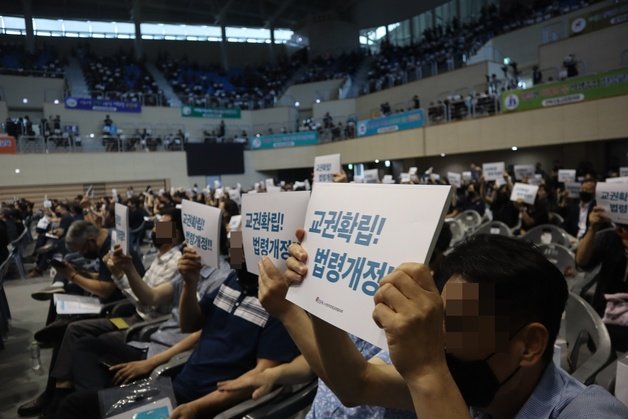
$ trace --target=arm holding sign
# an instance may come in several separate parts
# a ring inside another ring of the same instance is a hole
[[[594,254],[595,237],[597,233],[606,223],[610,222],[610,220],[602,207],[597,206],[592,209],[589,215],[589,227],[579,243],[576,253],[575,259],[577,265],[583,267],[591,265]]]
[[[393,408],[413,409],[413,405],[405,383],[392,365],[386,365],[379,362],[367,362],[346,333],[313,316],[312,321],[315,337],[316,353],[325,375],[319,375],[345,405],[350,406],[369,404]],[[294,282],[300,282],[308,271],[306,266],[307,254],[299,244],[291,244],[290,249],[291,256],[287,262],[288,270],[285,275]],[[309,354],[304,352],[306,359],[310,362]]]
[[[200,276],[200,271],[202,266],[200,256],[189,246],[184,248],[183,253],[178,262],[178,267],[183,279],[183,286],[179,302],[180,318],[180,327],[183,333],[188,333],[193,332],[202,328],[204,321],[199,302],[197,298],[197,286]]]
[[[85,290],[101,298],[105,299],[111,296],[116,289],[116,285],[112,282],[108,281],[103,281],[87,277],[80,274],[76,271],[72,265],[67,262],[64,262],[64,266],[56,268],[59,273],[60,273],[71,281]]]

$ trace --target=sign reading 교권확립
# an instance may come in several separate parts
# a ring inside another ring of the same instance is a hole
[[[212,267],[217,268],[219,264],[220,244],[220,230],[221,210],[211,206],[201,204],[187,200],[183,200],[181,206],[183,229],[184,237],[186,243],[195,249],[201,258],[203,264]]]
[[[609,183],[607,178],[607,182],[599,182],[596,186],[596,201],[597,205],[603,207],[611,220],[615,223],[624,224],[628,224],[628,183]]]
[[[628,94],[628,67],[617,70],[590,76],[576,77],[561,81],[544,84],[527,89],[521,89],[506,91],[501,94],[502,108],[504,112],[514,112],[562,105],[620,95]]]
[[[217,119],[241,119],[241,112],[240,108],[231,108],[227,109],[209,108],[195,107],[187,105],[183,105],[181,108],[181,116],[186,117],[210,118]]]
[[[402,185],[343,183],[315,183],[309,202],[304,226],[306,233],[302,245],[308,254],[307,264],[308,270],[303,282],[299,285],[290,287],[286,298],[324,320],[381,348],[386,348],[386,339],[383,331],[371,320],[374,306],[373,296],[378,288],[380,280],[404,262],[427,263],[441,228],[453,189],[451,186],[431,185]],[[395,202],[404,204],[390,205]]]

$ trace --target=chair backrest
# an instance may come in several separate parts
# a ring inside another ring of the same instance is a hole
[[[447,222],[449,226],[452,234],[451,245],[463,239],[465,234],[465,230],[464,227],[461,222],[455,219]]]
[[[543,253],[548,260],[558,267],[561,272],[567,277],[573,277],[576,273],[576,268],[575,257],[572,251],[562,245],[554,243],[547,244],[538,245],[539,250]]]
[[[473,210],[466,210],[459,214],[455,219],[461,222],[465,229],[465,231],[471,232],[481,225],[482,221],[482,217],[477,211]]]
[[[557,213],[553,212],[549,212],[549,221],[550,223],[558,226],[562,226],[564,223],[564,218],[560,215]]]
[[[491,234],[507,236],[512,236],[511,230],[508,225],[500,221],[492,221],[487,223],[482,224],[473,234]]]
[[[552,224],[542,224],[531,229],[522,237],[536,244],[545,244],[554,243],[569,247],[570,244],[568,236],[564,229]]]
[[[569,362],[572,376],[584,384],[590,384],[594,379],[597,373],[613,360],[614,353],[612,349],[610,337],[605,325],[600,317],[588,303],[576,294],[569,292],[565,313],[565,337],[569,351]],[[592,355],[585,360],[580,359],[586,348],[594,347]]]

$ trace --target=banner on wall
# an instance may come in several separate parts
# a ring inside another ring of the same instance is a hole
[[[5,135],[0,135],[0,154],[15,154],[17,149],[16,146],[16,141],[14,137]]]
[[[319,140],[317,131],[303,131],[305,132],[300,132],[281,134],[262,135],[254,137],[250,139],[250,146],[252,150],[261,149],[267,149],[288,147],[312,145],[318,144]]]
[[[576,77],[562,81],[544,84],[527,89],[520,89],[503,92],[501,96],[502,108],[504,112],[512,112],[543,108],[581,102],[583,101],[628,94],[628,68],[622,69],[590,76]]]
[[[419,128],[425,125],[425,120],[423,110],[418,109],[388,116],[358,121],[357,128],[358,137],[367,136],[399,131],[408,129]]]
[[[614,5],[593,11],[586,12],[578,16],[571,19],[569,23],[570,32],[570,36],[574,36],[599,30],[626,22],[628,22],[628,3],[624,3],[622,4]]]
[[[82,98],[66,97],[64,103],[66,109],[79,110],[101,111],[106,112],[141,113],[141,103],[137,102],[129,102],[110,100],[106,100],[86,98]]]
[[[238,108],[223,109],[215,108],[206,108],[183,105],[181,108],[181,116],[186,117],[210,118],[217,119],[241,119],[241,110]]]

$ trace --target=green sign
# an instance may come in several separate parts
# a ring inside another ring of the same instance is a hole
[[[181,107],[181,115],[184,117],[197,117],[204,118],[227,119],[241,119],[241,110],[238,108],[224,109],[206,108],[196,107],[185,105]]]
[[[250,146],[252,150],[300,146],[311,145],[318,144],[318,131],[307,131],[303,132],[267,135],[253,137],[250,141]]]
[[[628,68],[622,69],[596,75],[570,78],[564,81],[543,84],[527,89],[520,89],[503,92],[501,96],[502,110],[506,112],[522,111],[549,107],[620,95],[628,94]]]
[[[585,13],[570,20],[570,36],[578,35],[595,31],[626,22],[628,22],[628,2],[623,2],[622,4],[614,5]]]

